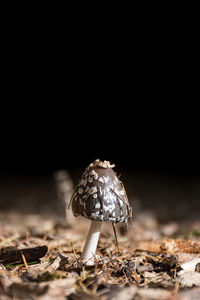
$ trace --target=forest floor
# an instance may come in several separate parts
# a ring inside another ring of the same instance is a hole
[[[75,219],[74,224],[67,225],[55,215],[46,215],[25,213],[21,214],[15,211],[4,212],[0,214],[0,300],[21,299],[59,300],[70,299],[107,299],[111,300],[126,299],[161,299],[180,300],[200,299],[200,222],[196,221],[167,222],[160,224],[152,214],[147,212],[141,212],[135,217],[132,227],[127,231],[123,224],[116,224],[119,246],[119,253],[116,247],[111,224],[106,222],[103,225],[94,266],[86,267],[79,262],[79,258],[86,239],[90,221],[80,217]],[[43,248],[35,248],[39,246]]]

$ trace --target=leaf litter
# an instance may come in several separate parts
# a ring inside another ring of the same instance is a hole
[[[111,224],[104,224],[99,242],[94,266],[85,266],[80,263],[79,259],[90,223],[82,218],[76,219],[71,227],[60,222],[54,215],[46,217],[38,215],[28,215],[24,218],[16,213],[8,214],[1,217],[0,243],[1,247],[0,255],[13,254],[17,255],[18,260],[6,260],[0,259],[0,299],[39,299],[43,300],[50,299],[62,300],[67,299],[168,299],[190,299],[191,292],[198,296],[200,285],[200,236],[196,234],[198,227],[197,223],[187,225],[187,230],[192,233],[195,226],[194,235],[190,234],[190,239],[185,239],[185,230],[181,229],[181,224],[167,224],[160,226],[154,216],[143,214],[136,220],[130,230],[126,231],[122,224],[116,225],[119,245],[119,253],[116,246]],[[26,259],[26,253],[30,253],[39,247],[46,247],[41,256],[34,260]]]

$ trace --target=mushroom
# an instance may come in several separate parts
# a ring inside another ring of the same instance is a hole
[[[112,168],[116,165],[110,163],[109,161],[101,161],[97,159],[87,167],[71,198],[72,210],[75,217],[82,216],[92,220],[87,238],[80,260],[89,264],[94,264],[94,258],[98,242],[102,224],[102,222],[110,221],[113,223],[123,222],[127,224],[131,223],[132,219],[132,210],[129,204],[127,196],[123,185]]]

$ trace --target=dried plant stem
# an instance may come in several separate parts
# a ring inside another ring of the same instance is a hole
[[[117,236],[116,230],[114,222],[112,222],[112,225],[114,233],[116,245],[118,253],[119,255],[119,248]]]
[[[22,257],[26,270],[28,270],[28,266],[26,260],[26,259],[23,253],[21,253]]]

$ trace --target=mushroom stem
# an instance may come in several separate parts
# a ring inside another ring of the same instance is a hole
[[[91,221],[91,223],[89,231],[82,254],[80,260],[84,262],[90,260],[91,264],[93,264],[94,260],[94,255],[95,255],[98,242],[102,224],[102,222],[98,221]]]

